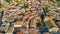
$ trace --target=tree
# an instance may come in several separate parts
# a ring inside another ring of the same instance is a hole
[[[44,8],[43,6],[43,10],[46,16],[47,11],[48,13],[49,11],[47,6],[46,5]]]
[[[60,0],[55,0],[59,2],[60,2]]]
[[[56,0],[58,4],[58,8],[60,5],[60,0]]]
[[[1,0],[0,1],[0,9],[2,6]]]
[[[10,4],[12,0],[6,0],[6,2],[8,2]]]
[[[38,20],[37,27],[42,28],[43,27],[41,22],[39,21]]]
[[[25,0],[27,1],[29,0]]]
[[[1,9],[2,5],[0,2],[0,7]]]
[[[49,11],[47,6],[43,7],[44,14],[45,13],[49,12]]]
[[[54,3],[57,1],[51,0],[50,1]]]
[[[28,8],[28,4],[25,4],[24,2],[24,8]]]
[[[40,2],[41,4],[41,0],[37,0]]]
[[[16,0],[16,3],[19,4],[23,4],[23,2]]]
[[[19,14],[24,16],[25,13],[22,12]]]

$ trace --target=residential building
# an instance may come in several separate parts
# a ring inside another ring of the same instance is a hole
[[[53,20],[49,20],[45,22],[45,23],[47,27],[49,32],[56,32],[60,29],[58,27]]]
[[[21,27],[23,25],[23,21],[19,21],[12,24],[14,24],[14,27]]]
[[[0,27],[0,32],[5,32],[3,33],[7,32],[8,28],[7,26],[3,27]]]
[[[38,31],[35,30],[37,29],[31,28],[29,30],[29,34],[38,34]]]
[[[7,34],[13,34],[14,28],[15,27],[9,27],[6,33]]]
[[[51,34],[49,32],[45,32],[42,34]]]

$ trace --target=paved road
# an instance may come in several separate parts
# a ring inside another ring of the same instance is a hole
[[[43,27],[44,28],[40,29],[41,34],[43,34],[43,33],[48,31],[48,30],[44,21],[45,13],[39,13],[42,19],[42,23]]]
[[[5,11],[0,11],[0,27],[2,24],[2,20],[3,12]]]

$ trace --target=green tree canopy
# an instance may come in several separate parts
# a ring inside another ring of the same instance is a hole
[[[58,4],[58,8],[60,5],[60,0],[56,0]]]
[[[55,0],[59,2],[60,2],[60,0]]]
[[[45,13],[49,12],[49,11],[47,6],[43,7],[44,14]]]
[[[16,3],[19,4],[23,4],[23,2],[16,0]]]
[[[10,3],[12,0],[6,0],[6,2]]]
[[[1,9],[2,5],[0,2],[0,7]]]
[[[41,4],[41,0],[37,0],[40,2]]]
[[[42,28],[43,27],[41,22],[39,21],[38,20],[37,27]]]

